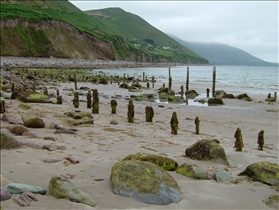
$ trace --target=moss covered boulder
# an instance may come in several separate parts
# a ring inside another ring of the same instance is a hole
[[[160,205],[167,205],[171,203],[178,203],[181,199],[178,183],[163,169],[152,163],[143,161],[136,161],[128,160],[116,163],[111,170],[111,175],[110,179],[112,187],[114,194],[115,194],[127,197],[131,197],[134,199],[144,203]]]
[[[18,94],[17,98],[21,101],[27,103],[50,103],[50,101],[49,96],[45,95],[41,93],[35,93],[28,91],[24,92],[26,91],[22,91]]]
[[[202,160],[206,161],[210,161],[227,165],[229,165],[226,154],[222,146],[214,140],[211,140],[205,139],[200,141],[199,141],[187,148],[185,152],[186,156],[192,159]]]
[[[197,179],[206,179],[207,177],[205,172],[196,165],[191,163],[185,163],[183,164],[179,167],[176,169],[176,173],[183,175],[190,178]]]
[[[174,95],[168,97],[168,103],[177,104],[186,103],[186,100],[181,96],[172,96]]]
[[[239,99],[247,101],[252,101],[252,98],[251,97],[246,94],[248,93],[242,93],[244,94],[237,95],[236,98]]]
[[[22,143],[16,139],[16,138],[9,133],[9,131],[2,129],[0,131],[0,149],[5,149],[16,148],[22,145]]]
[[[17,135],[21,135],[26,132],[29,132],[29,129],[22,125],[14,124],[16,125],[11,125],[7,126],[7,129],[11,131],[10,132]]]
[[[51,195],[57,198],[69,199],[69,200],[80,203],[83,203],[90,206],[94,207],[97,203],[88,195],[71,182],[70,180],[63,176],[53,176],[50,181],[48,186],[47,195]]]
[[[45,126],[45,124],[43,120],[39,115],[39,113],[32,111],[30,111],[25,113],[21,116],[22,122],[23,120],[23,125],[29,128],[44,128]]]
[[[123,159],[124,160],[137,160],[150,162],[155,164],[164,169],[168,171],[173,171],[178,167],[178,163],[172,159],[168,157],[160,155],[151,154],[145,153],[137,153],[135,154],[130,154]]]
[[[239,174],[237,175],[241,176],[245,175],[251,178],[252,178],[253,181],[259,181],[266,184],[270,185],[275,186],[279,184],[279,165],[277,164],[264,161],[260,162],[258,162],[250,165],[242,172]]]
[[[208,101],[208,105],[224,105],[224,103],[222,99],[223,98],[209,98]]]
[[[81,119],[86,117],[87,118],[93,118],[92,114],[89,112],[76,111],[74,112],[69,112],[63,113],[66,115],[75,119]]]

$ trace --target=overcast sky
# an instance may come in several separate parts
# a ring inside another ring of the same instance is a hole
[[[171,34],[181,39],[186,41],[207,43],[212,42],[216,42],[226,44],[243,50],[258,58],[271,62],[278,62],[279,57],[278,52],[278,15],[279,5],[277,1],[266,1],[228,2],[217,1],[213,2],[201,1],[138,1],[85,1],[79,0],[73,1],[69,1],[83,11],[113,7],[119,7],[125,10],[141,17],[155,27],[165,33]]]

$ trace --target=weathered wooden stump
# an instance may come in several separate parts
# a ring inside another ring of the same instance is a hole
[[[177,113],[175,112],[173,112],[172,117],[170,122],[171,126],[171,134],[173,134],[177,135],[179,120],[178,122]]]
[[[47,95],[48,97],[48,89],[46,87],[44,90],[44,95]]]
[[[146,122],[152,122],[152,120],[154,116],[154,111],[152,107],[153,106],[146,106],[145,110],[146,118]]]
[[[117,104],[116,100],[112,99],[111,102],[111,112],[112,114],[116,114],[116,110]]]
[[[257,140],[258,146],[258,150],[263,150],[264,140],[264,130],[261,130],[258,134],[258,142]]]
[[[134,123],[134,105],[132,100],[129,100],[128,109],[127,115],[128,117],[128,122],[130,123]]]
[[[79,98],[78,93],[76,90],[74,93],[74,97],[73,104],[75,108],[78,108],[79,106]]]
[[[92,91],[88,90],[87,97],[87,108],[91,109],[92,100],[91,99],[91,92]]]
[[[200,132],[200,121],[198,117],[195,118],[195,122],[196,132],[195,132],[198,136]]]
[[[92,113],[97,114],[99,114],[99,100],[98,91],[97,89],[93,89],[93,96],[92,109]]]
[[[236,148],[236,151],[242,151],[243,146],[244,147],[242,135],[240,127],[239,129],[238,127],[235,133],[234,137],[236,140],[235,139],[235,144],[234,148]]]

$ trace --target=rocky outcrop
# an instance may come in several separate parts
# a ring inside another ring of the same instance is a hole
[[[144,161],[136,161],[128,160],[116,163],[113,167],[111,171],[111,176],[110,180],[112,185],[113,192],[118,195],[129,197],[144,203],[162,205],[166,205],[172,203],[178,203],[181,199],[178,185],[176,181],[163,169],[152,163]]]
[[[150,162],[155,164],[164,169],[168,171],[173,171],[178,167],[178,163],[172,159],[168,157],[160,155],[151,154],[145,153],[137,153],[135,154],[130,154],[123,159],[124,160],[137,160]]]
[[[226,154],[223,148],[220,144],[213,140],[210,140],[207,139],[199,141],[187,148],[185,152],[186,156],[192,159],[202,160],[206,161],[210,161],[227,165],[229,165]]]
[[[259,181],[269,185],[273,185],[274,186],[279,185],[279,165],[277,164],[264,161],[260,162],[258,162],[250,165],[242,172],[239,174],[237,175],[241,176],[245,175],[251,178],[252,178],[253,181]]]

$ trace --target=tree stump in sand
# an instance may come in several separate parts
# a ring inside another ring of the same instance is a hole
[[[89,108],[90,110],[92,102],[91,99],[91,92],[92,91],[88,90],[87,97],[87,108]]]
[[[112,108],[111,112],[112,114],[116,114],[116,110],[117,104],[116,100],[112,99],[111,102],[111,110]]]
[[[97,89],[93,89],[93,96],[92,109],[92,113],[95,114],[99,114],[99,100],[98,91]]]
[[[258,150],[263,150],[264,140],[264,130],[261,130],[258,134],[258,142],[257,140],[258,146]]]
[[[196,134],[199,135],[200,127],[200,121],[198,117],[196,117],[195,120],[196,130]]]
[[[235,144],[234,148],[236,148],[236,151],[242,151],[242,149],[244,146],[242,136],[241,129],[239,128],[238,127],[235,133],[234,137],[236,140],[235,139]]]
[[[129,100],[128,109],[127,115],[128,117],[128,122],[130,123],[134,123],[134,105],[132,100]]]
[[[153,106],[146,106],[145,110],[146,116],[146,122],[152,122],[152,120],[154,116],[154,111],[152,107]]]
[[[79,106],[79,99],[78,92],[75,91],[74,93],[74,97],[73,104],[75,108],[78,108]]]
[[[172,117],[170,122],[171,126],[171,134],[173,134],[177,135],[178,126],[179,122],[177,118],[177,113],[175,112],[173,112]]]

